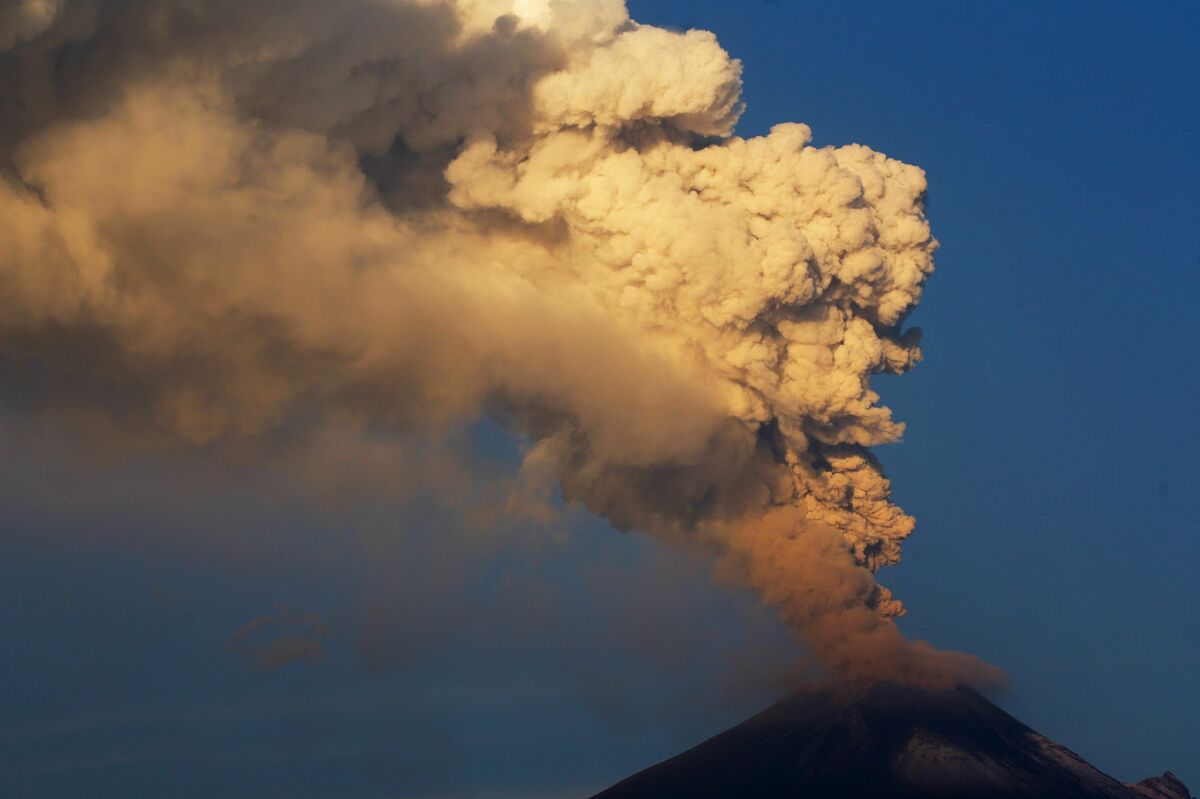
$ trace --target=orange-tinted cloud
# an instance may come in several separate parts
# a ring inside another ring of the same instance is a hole
[[[868,447],[897,440],[903,431],[869,384],[872,373],[903,373],[921,358],[916,333],[901,328],[931,270],[935,243],[923,213],[924,173],[862,146],[814,147],[806,125],[778,125],[765,137],[738,138],[741,68],[707,32],[671,32],[634,23],[617,0],[509,3],[498,0],[334,2],[132,0],[42,5],[0,49],[5,128],[0,147],[0,365],[9,379],[5,397],[127,446],[204,446],[340,425],[369,430],[438,429],[488,413],[533,441],[513,507],[535,517],[549,480],[558,479],[565,495],[615,523],[707,549],[775,606],[838,673],[961,680],[988,669],[905,642],[889,619],[902,609],[871,572],[896,560],[914,522],[889,500],[889,484]]]

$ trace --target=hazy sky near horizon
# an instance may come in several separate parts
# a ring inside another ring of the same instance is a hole
[[[817,145],[859,142],[927,170],[938,266],[912,322],[924,329],[925,361],[910,375],[876,380],[883,399],[909,427],[904,442],[881,450],[898,502],[919,521],[900,564],[880,576],[909,605],[904,630],[936,644],[975,653],[1008,671],[1013,685],[1002,706],[1122,780],[1171,770],[1200,789],[1200,634],[1196,598],[1200,356],[1200,202],[1200,68],[1195,57],[1200,11],[1195,3],[956,3],[634,2],[631,16],[660,26],[708,28],[745,66],[743,136],[787,120],[811,124]],[[770,701],[791,652],[786,631],[742,592],[711,582],[704,562],[575,513],[557,530],[458,535],[471,513],[429,501],[356,503],[336,496],[314,508],[260,465],[229,471],[198,456],[86,463],[41,431],[0,469],[0,792],[17,796],[428,797],[531,799],[583,796],[738,721]],[[461,435],[460,451],[484,454],[495,473],[515,468],[519,443],[485,423]]]

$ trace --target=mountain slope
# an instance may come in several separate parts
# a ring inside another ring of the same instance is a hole
[[[1087,763],[1081,757],[1030,729],[969,688],[936,691],[885,683],[859,688],[814,688],[800,691],[745,722],[676,757],[637,774],[595,796],[599,799],[872,799],[1191,799],[1187,789],[1171,773],[1133,786],[1120,783]]]

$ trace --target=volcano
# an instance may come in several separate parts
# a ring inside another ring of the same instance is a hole
[[[600,799],[1193,799],[1187,788],[1171,773],[1135,784],[1123,784],[1087,763],[1077,754],[1034,731],[967,686],[938,691],[887,683],[864,686],[816,687],[800,691],[750,719],[677,756],[640,772],[593,797]]]

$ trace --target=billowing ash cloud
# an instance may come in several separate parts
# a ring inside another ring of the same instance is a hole
[[[724,570],[746,581],[812,644],[830,672],[929,681],[993,678],[995,672],[970,658],[907,642],[890,620],[901,607],[873,578],[874,569],[894,562],[914,522],[889,500],[889,485],[868,448],[897,439],[902,430],[868,385],[873,372],[904,372],[920,358],[916,335],[900,328],[933,265],[922,171],[860,146],[813,148],[806,125],[780,124],[763,138],[738,138],[740,68],[706,31],[673,32],[636,24],[619,0],[63,0],[0,3],[0,369],[6,402],[38,409],[123,447],[248,440],[350,418],[380,430],[447,426],[486,412],[533,441],[524,472],[558,481],[566,495],[616,524],[712,551]]]
[[[16,2],[7,2],[0,6],[0,50],[7,50],[15,44],[38,35],[50,26],[61,9],[62,0],[20,0]]]

